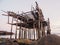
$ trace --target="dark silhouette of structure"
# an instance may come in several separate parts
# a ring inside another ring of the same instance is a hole
[[[17,13],[19,14],[9,11],[5,12],[6,11],[2,11],[8,14],[7,15],[3,14],[3,15],[8,16],[8,20],[8,24],[12,24],[11,25],[11,33],[13,29],[12,30],[14,24],[16,26],[15,39],[17,39],[17,29],[19,31],[19,35],[18,38],[21,39],[31,39],[35,40],[39,39],[44,36],[46,35],[45,32],[46,34],[45,30],[46,30],[45,28],[47,27],[47,35],[48,34],[51,34],[50,27],[50,23],[48,18],[48,22],[46,21],[45,20],[45,19],[42,12],[41,7],[40,9],[37,2],[35,2],[36,4],[36,6],[34,10],[34,6],[31,11],[20,13],[22,14]],[[12,17],[12,22],[10,23],[9,20],[10,18],[9,17]],[[12,36],[13,35],[10,35],[10,39]],[[32,14],[32,18],[31,16]],[[19,28],[18,29],[18,27],[19,27]]]

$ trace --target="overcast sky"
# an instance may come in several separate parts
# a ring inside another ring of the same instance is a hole
[[[33,5],[35,5],[35,0],[0,0],[0,25],[0,30],[8,30],[9,32],[10,28],[10,25],[7,24],[7,17],[1,15],[2,14],[4,13],[1,11],[1,10],[8,11],[13,11],[17,13],[19,11],[20,12],[24,11],[23,12],[31,10],[31,5],[35,6]],[[47,18],[50,18],[50,21],[52,33],[60,33],[60,0],[36,0],[38,3],[40,8],[41,8],[45,18],[47,21]]]

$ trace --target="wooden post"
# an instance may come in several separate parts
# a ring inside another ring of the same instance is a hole
[[[21,36],[22,40],[24,37],[23,38],[23,33],[24,29],[22,27],[21,32]]]
[[[31,39],[31,32],[29,28],[28,33],[28,39]]]
[[[27,39],[29,39],[28,32],[28,27],[27,30]]]
[[[8,16],[8,25],[9,23],[9,14]]]
[[[36,28],[36,41],[38,38],[38,32]]]
[[[19,38],[20,40],[21,32],[21,27],[20,25],[19,32]]]
[[[35,24],[34,22],[33,27],[34,39],[35,41],[35,35],[36,37],[35,32]]]
[[[24,30],[24,39],[28,38],[27,37],[26,27]]]
[[[19,40],[21,37],[21,25],[19,28]],[[21,24],[21,21],[20,22]]]
[[[26,30],[27,30],[26,34],[27,36],[26,36],[28,40],[28,27]]]
[[[18,22],[18,18],[17,16],[16,23],[16,28],[15,35],[15,39],[17,39],[17,26]]]
[[[48,20],[47,25],[48,23],[47,30],[47,35],[50,34],[51,34],[50,24],[49,17]]]
[[[13,24],[12,26],[11,24],[11,34],[12,32]],[[13,23],[13,16],[12,18],[12,25]],[[10,40],[12,37],[12,35],[10,35]]]
[[[42,37],[45,36],[45,27],[43,27],[43,23],[41,21],[41,27]]]

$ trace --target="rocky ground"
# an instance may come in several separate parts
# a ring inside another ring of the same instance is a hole
[[[60,37],[56,35],[47,35],[49,36],[44,36],[44,37],[37,41],[37,45],[60,45]]]
[[[14,42],[14,40],[4,38],[0,38],[0,45],[18,45],[18,43],[16,42]]]
[[[14,40],[14,39],[11,40],[11,39],[0,38],[0,45],[60,45],[60,37],[56,35],[48,35],[41,38],[42,38],[36,41],[32,41],[32,42],[30,42],[30,40],[28,40],[28,42],[27,41],[25,43],[18,43],[17,41]],[[31,43],[31,44],[28,44],[28,43]],[[20,41],[21,42],[21,40]],[[26,43],[26,44],[25,44]]]

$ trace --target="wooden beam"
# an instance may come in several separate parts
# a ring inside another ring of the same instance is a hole
[[[35,35],[36,37],[35,32],[35,23],[33,23],[33,29],[34,39],[35,41]]]
[[[15,39],[17,39],[17,27],[18,23],[17,25],[18,21],[18,17],[17,16],[16,23],[16,28],[15,35]]]
[[[11,25],[11,32],[12,34],[13,25]],[[12,37],[12,35],[10,35],[10,40]],[[13,16],[12,18],[12,24],[13,22]]]
[[[47,28],[47,35],[51,34],[50,23],[49,19],[48,17]]]
[[[19,28],[19,40],[21,37],[21,30],[22,30],[20,25]],[[20,22],[21,24],[21,21]]]
[[[9,14],[8,16],[8,25],[9,23]],[[13,17],[12,16],[12,18],[13,18]]]

